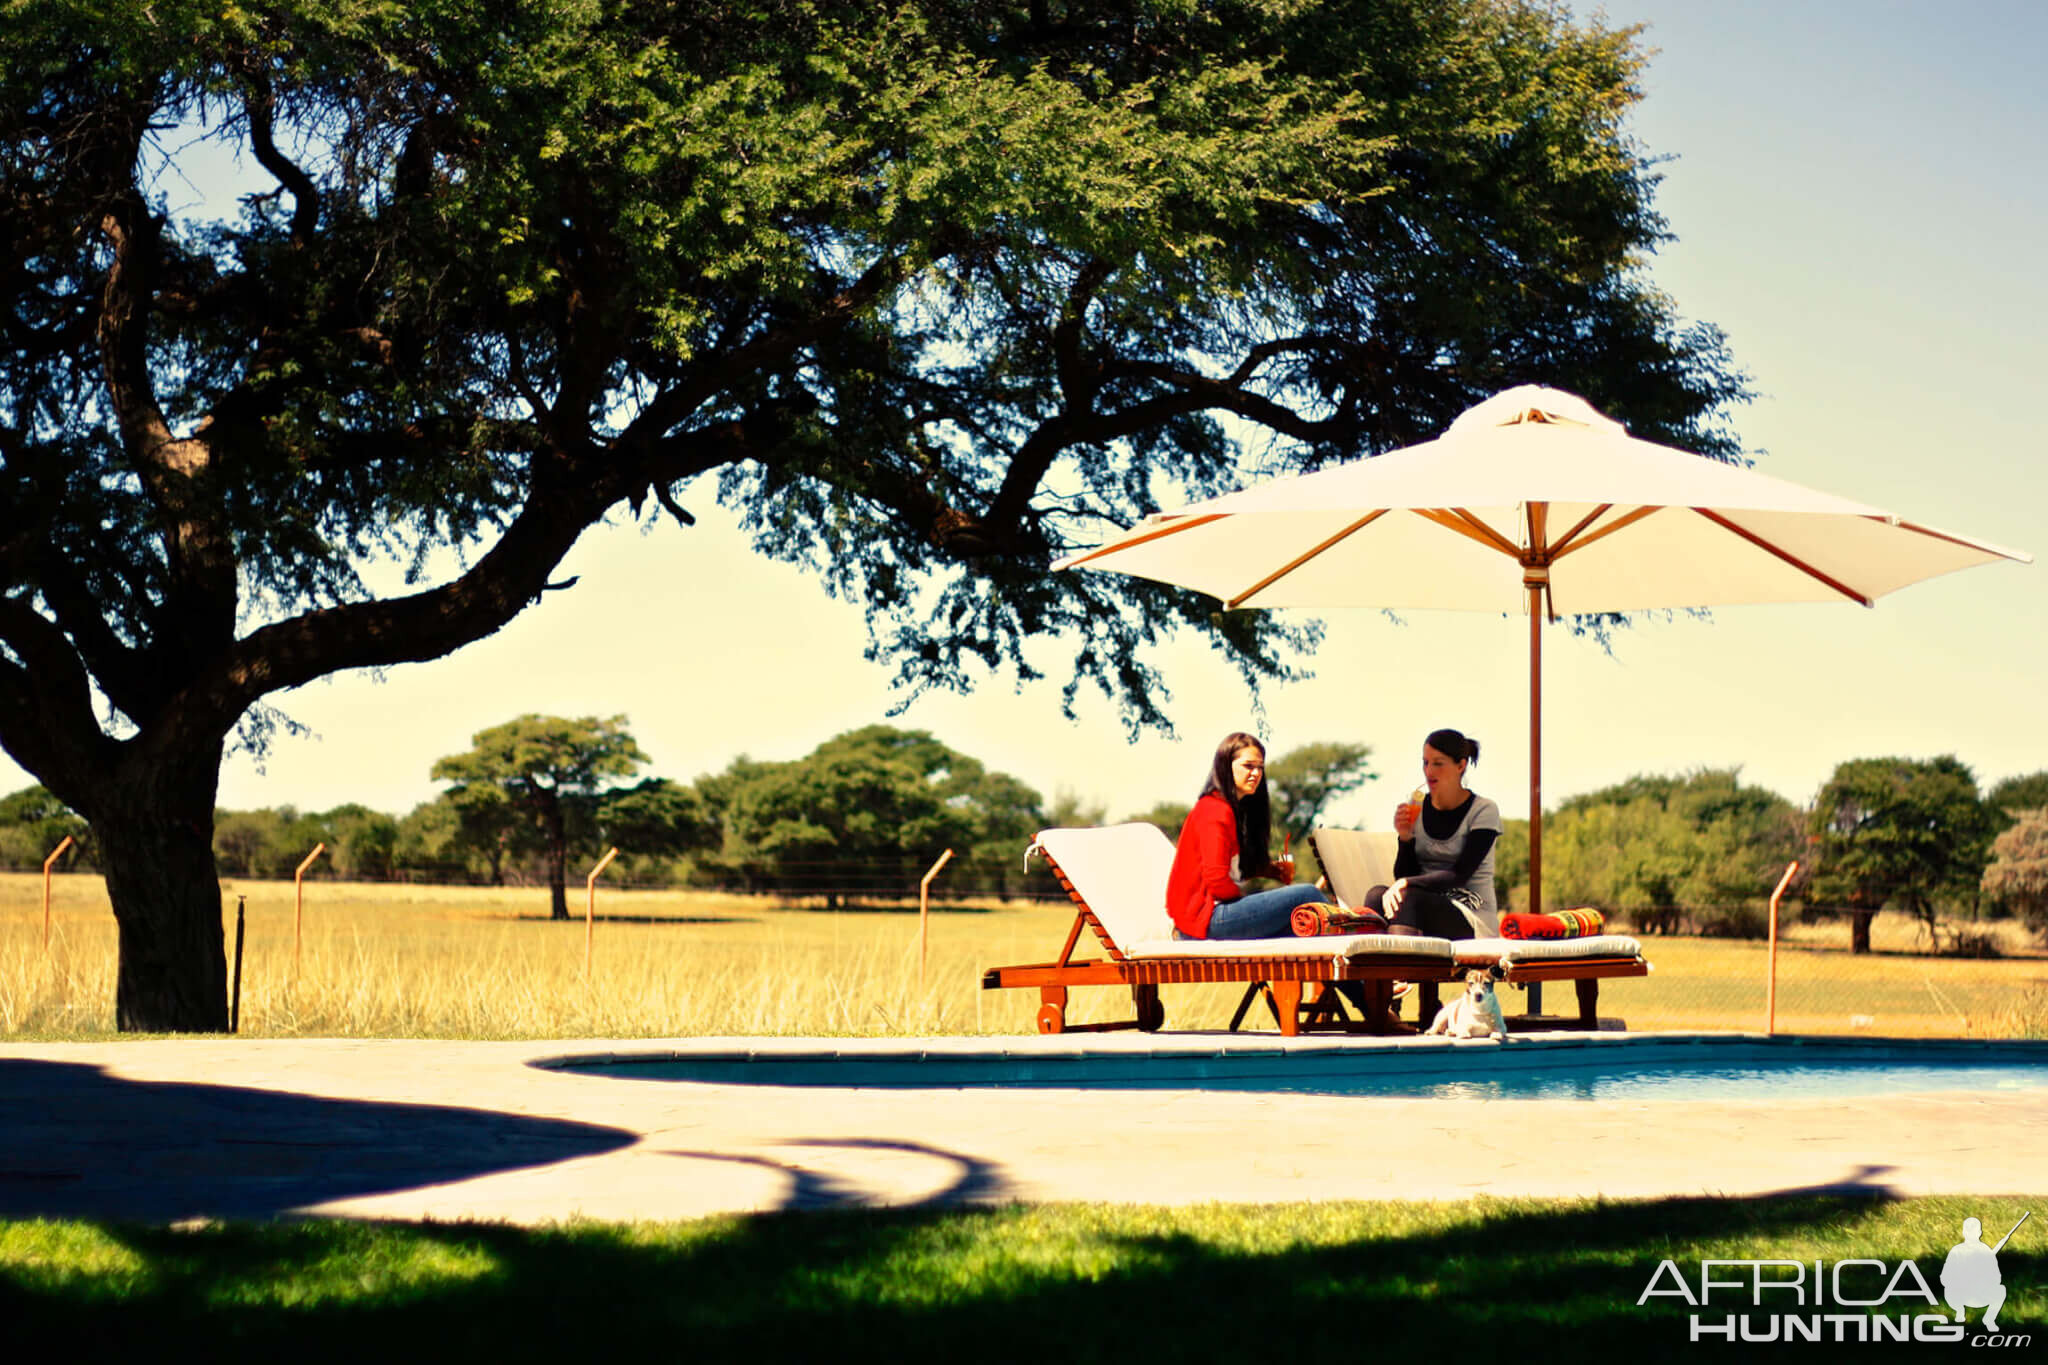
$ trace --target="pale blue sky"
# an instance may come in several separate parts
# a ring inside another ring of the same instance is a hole
[[[1735,422],[1764,471],[2040,556],[2048,466],[2041,400],[2048,395],[2048,275],[2040,260],[2048,202],[2048,91],[2037,65],[2048,46],[2048,7],[2033,3],[1620,0],[1605,7],[1611,24],[1645,23],[1654,56],[1632,127],[1648,149],[1671,157],[1657,201],[1679,238],[1654,262],[1654,276],[1687,315],[1721,324],[1761,395]],[[742,754],[793,758],[840,730],[884,719],[887,670],[864,662],[858,609],[826,599],[814,579],[753,557],[705,492],[683,500],[700,518],[696,530],[603,528],[587,533],[562,571],[581,585],[548,597],[498,635],[446,660],[318,683],[273,700],[318,736],[279,739],[263,773],[239,756],[223,772],[221,804],[323,809],[352,799],[399,813],[434,794],[428,767],[478,730],[526,711],[627,716],[658,773],[687,781]],[[1646,621],[1619,636],[1613,657],[1553,629],[1546,642],[1545,804],[1634,774],[1739,764],[1746,778],[1803,804],[1842,759],[1957,753],[1984,782],[2048,767],[2042,680],[2048,677],[2048,567],[1998,565],[1908,588],[1867,611],[1849,606],[1724,608],[1711,620]],[[1450,724],[1486,743],[1473,783],[1515,817],[1527,814],[1526,622],[1417,612],[1401,624],[1362,610],[1331,614],[1315,681],[1267,691],[1272,749],[1325,739],[1370,743],[1383,777],[1339,813],[1375,825],[1411,784],[1423,733]],[[1113,817],[1192,794],[1219,735],[1251,724],[1243,688],[1197,641],[1166,654],[1178,737],[1128,742],[1106,704],[1086,701],[1076,724],[1059,716],[1057,681],[1016,692],[1008,678],[986,679],[972,697],[928,697],[900,719],[1029,782],[1105,804]],[[1046,640],[1039,657],[1056,681],[1065,644]],[[0,791],[30,780],[0,758]]]

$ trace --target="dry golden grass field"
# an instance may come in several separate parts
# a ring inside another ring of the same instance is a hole
[[[851,1035],[1016,1034],[1032,1031],[1036,992],[980,990],[983,968],[1052,959],[1072,918],[1067,905],[1020,903],[932,912],[927,967],[921,974],[916,906],[895,912],[786,908],[769,899],[684,892],[599,890],[591,967],[586,980],[581,887],[572,888],[572,922],[548,922],[544,891],[309,882],[296,964],[292,884],[225,881],[224,939],[232,953],[236,897],[247,897],[240,1031],[255,1036],[416,1036],[455,1038],[645,1037],[720,1034]],[[1780,1032],[1988,1038],[2048,1037],[2048,957],[2010,925],[1999,926],[2002,959],[1933,957],[1907,917],[1887,913],[1874,922],[1874,953],[1851,957],[1844,927],[1789,927],[1781,947],[1775,1024]],[[55,877],[46,954],[39,875],[0,873],[0,1034],[71,1038],[112,1033],[116,928],[98,876]],[[1604,984],[1601,1009],[1635,1029],[1763,1029],[1767,947],[1761,942],[1654,936],[1644,940],[1652,976]],[[1237,986],[1165,987],[1168,1029],[1222,1028],[1238,1000]],[[1106,987],[1073,992],[1070,1022],[1129,1016],[1128,996]],[[1552,1014],[1571,1009],[1570,988],[1554,985],[1544,1003]]]

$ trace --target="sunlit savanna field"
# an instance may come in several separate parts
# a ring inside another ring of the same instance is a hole
[[[713,1034],[836,1035],[1022,1034],[1034,1031],[1035,990],[982,991],[985,968],[1053,960],[1072,921],[1071,905],[1043,901],[933,908],[923,967],[917,909],[824,911],[753,896],[599,889],[587,977],[582,887],[572,888],[572,922],[547,921],[544,890],[309,882],[298,936],[291,883],[224,881],[224,947],[232,959],[236,898],[246,898],[239,1031],[254,1036],[386,1036],[472,1038],[688,1036]],[[1844,926],[1787,925],[1781,939],[1775,1023],[1780,1032],[1971,1038],[2048,1037],[2048,957],[2013,924],[1996,925],[1999,959],[1934,956],[1909,916],[1885,913],[1874,922],[1874,953],[1851,957]],[[117,932],[101,879],[86,874],[53,878],[46,953],[40,876],[0,873],[0,1031],[47,1038],[112,1033]],[[1652,975],[1603,983],[1600,1011],[1635,1029],[1763,1030],[1766,1020],[1767,945],[1760,941],[1651,936],[1643,940]],[[1228,984],[1163,987],[1168,1030],[1225,1028],[1242,989]],[[1067,1014],[1071,1024],[1130,1017],[1129,994],[1107,987],[1074,989]],[[1543,1001],[1549,1014],[1574,1011],[1570,985],[1551,985]],[[1270,1017],[1255,1009],[1247,1025],[1270,1029]],[[1086,935],[1076,956],[1100,953]],[[1510,1014],[1527,1003],[1509,991]]]

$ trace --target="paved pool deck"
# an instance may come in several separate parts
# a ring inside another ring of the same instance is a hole
[[[1140,1058],[1166,1051],[1236,1057],[1260,1051],[1383,1053],[1408,1064],[1436,1049],[1502,1047],[1486,1040],[1305,1038],[1211,1034],[1071,1035],[1051,1037],[872,1040],[723,1038],[489,1043],[403,1040],[164,1040],[0,1045],[0,1217],[79,1216],[168,1222],[194,1218],[319,1216],[540,1224],[571,1219],[634,1220],[787,1209],[1016,1201],[1200,1202],[1604,1195],[1620,1198],[1845,1190],[1894,1195],[2037,1193],[2047,1188],[2048,1089],[1930,1092],[1851,1098],[1615,1101],[1391,1098],[1183,1089],[839,1089],[662,1081],[561,1070],[567,1056],[903,1054]],[[1656,1044],[1687,1036],[1635,1034],[1626,1042]],[[1614,1046],[1611,1033],[1575,1041]]]

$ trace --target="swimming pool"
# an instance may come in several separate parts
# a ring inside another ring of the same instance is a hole
[[[1662,1101],[1836,1098],[1934,1091],[2030,1092],[2048,1089],[2048,1044],[1941,1042],[1707,1035],[1571,1039],[1511,1039],[1502,1044],[1453,1044],[1439,1040],[1297,1050],[1200,1045],[1045,1052],[1000,1049],[889,1047],[720,1049],[554,1058],[542,1064],[557,1069],[629,1079],[715,1084],[880,1089],[1191,1089],[1425,1099]]]

